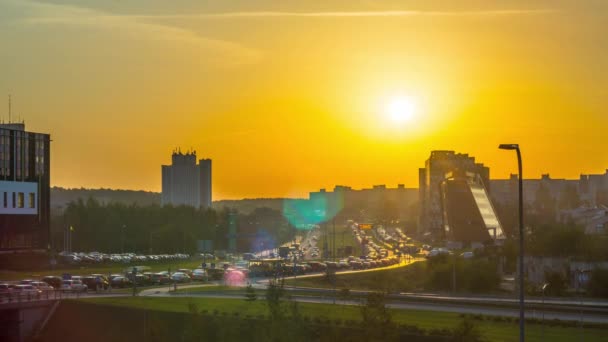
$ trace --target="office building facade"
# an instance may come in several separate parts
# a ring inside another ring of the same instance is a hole
[[[190,206],[197,208],[210,208],[212,200],[212,163],[211,159],[202,159],[197,162],[196,151],[184,153],[180,151],[175,151],[172,155],[172,165],[161,165],[162,179],[162,185],[161,204],[177,206],[183,205]]]
[[[9,252],[17,250],[36,250],[45,251],[49,249],[50,219],[50,134],[27,132],[23,123],[0,124],[0,252]]]
[[[489,186],[489,168],[480,163],[475,163],[475,158],[465,154],[448,151],[439,150],[437,151],[432,151],[430,156],[425,163],[425,167],[419,169],[419,187],[418,191],[419,203],[418,234],[433,240],[441,240],[445,239],[445,235],[444,218],[442,210],[442,201],[441,188],[442,184],[446,179],[446,175],[452,172],[469,172],[477,175],[487,190]]]

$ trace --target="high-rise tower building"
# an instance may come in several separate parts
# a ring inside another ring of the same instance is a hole
[[[50,206],[50,134],[27,132],[23,123],[0,124],[0,252],[11,250],[36,250],[45,251],[49,249]]]
[[[212,197],[211,159],[201,159],[197,165],[196,151],[184,153],[180,151],[175,151],[172,155],[172,165],[161,165],[162,177],[162,189],[161,204],[177,206],[182,205],[191,206],[197,208],[207,208],[211,207]]]

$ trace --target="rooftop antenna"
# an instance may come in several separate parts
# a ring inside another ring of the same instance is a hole
[[[10,125],[11,121],[11,94],[9,94],[8,97],[8,108],[9,110],[8,115],[9,113],[8,122]]]

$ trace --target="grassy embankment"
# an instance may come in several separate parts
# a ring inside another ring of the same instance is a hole
[[[83,302],[100,304],[106,306],[128,307],[141,309],[172,312],[188,312],[190,306],[194,305],[199,309],[210,313],[215,312],[226,313],[230,315],[236,312],[241,316],[251,315],[255,317],[268,314],[266,303],[259,295],[258,301],[248,302],[243,299],[197,298],[154,298],[138,297],[116,298],[98,298],[82,299]],[[393,320],[398,323],[405,323],[427,329],[454,328],[462,319],[460,314],[415,310],[391,310]],[[304,315],[312,318],[319,317],[325,320],[345,320],[361,321],[361,312],[359,307],[327,304],[299,303],[300,312]],[[584,328],[549,326],[544,326],[544,340],[557,342],[579,340],[583,335],[585,341],[608,341],[608,330],[596,328]],[[483,335],[488,341],[511,341],[517,339],[518,325],[515,321],[505,322],[499,322],[492,320],[474,320]],[[527,341],[541,341],[543,337],[543,327],[539,324],[527,324]]]

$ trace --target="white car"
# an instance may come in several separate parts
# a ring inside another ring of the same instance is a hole
[[[43,282],[36,281],[31,283],[31,285],[43,292],[50,292],[54,290],[54,288],[45,282]]]
[[[36,288],[32,285],[16,285],[14,289],[13,290],[13,294],[17,294],[18,296],[23,297],[29,296],[33,297],[38,295],[42,292]]]
[[[61,291],[68,292],[86,292],[88,287],[79,280],[63,280],[62,283],[61,287]]]

